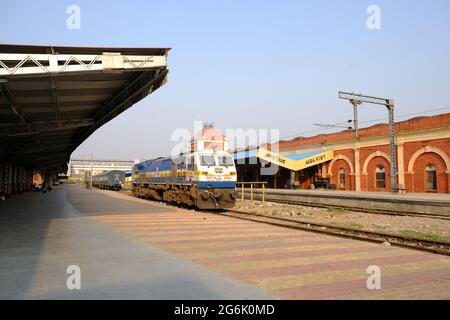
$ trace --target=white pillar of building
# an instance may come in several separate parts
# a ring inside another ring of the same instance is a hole
[[[397,171],[398,169],[398,180],[399,186],[400,184],[402,188],[405,188],[405,180],[404,161],[404,145],[405,144],[401,143],[397,145],[398,166]]]
[[[361,178],[360,159],[360,149],[357,147],[356,146],[354,150],[355,154],[355,191],[361,192]]]

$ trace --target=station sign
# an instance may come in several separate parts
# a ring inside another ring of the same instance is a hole
[[[293,171],[297,171],[301,170],[323,163],[330,161],[334,158],[334,154],[333,150],[319,151],[315,154],[306,156],[297,160],[293,159],[288,156],[281,155],[270,151],[265,149],[260,148],[258,151],[257,156],[259,159],[273,163],[286,168]],[[302,156],[300,154],[295,156]]]

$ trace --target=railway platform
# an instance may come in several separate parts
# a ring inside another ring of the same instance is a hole
[[[199,212],[134,198],[126,194],[103,190],[88,191],[77,185],[62,185],[53,189],[51,193],[26,193],[0,204],[0,298],[76,298],[213,299],[450,299],[450,259],[445,256],[286,228],[233,218],[206,212]],[[81,290],[67,290],[66,285],[66,269],[68,265],[79,265],[82,273]],[[380,270],[380,287],[369,289],[367,283],[370,275],[367,270],[374,267]]]
[[[168,214],[173,210],[148,203],[138,203],[110,197],[95,191],[88,191],[77,185],[60,185],[53,188],[51,192],[44,194],[40,192],[17,195],[8,201],[0,202],[0,299],[235,299],[272,299],[273,295],[255,287],[237,281],[169,253],[154,246],[150,246],[97,220],[100,216],[113,215]],[[81,289],[69,290],[65,284],[69,276],[66,272],[69,265],[78,265],[81,271]]]

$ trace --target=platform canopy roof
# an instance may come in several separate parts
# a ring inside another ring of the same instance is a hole
[[[0,161],[27,168],[49,170],[56,173],[65,171],[71,154],[77,147],[97,129],[157,89],[166,82],[168,72],[167,63],[168,48],[125,48],[6,45],[0,44]]]
[[[260,148],[257,153],[257,157],[262,160],[273,163],[275,164],[293,171],[298,171],[323,163],[333,160],[334,156],[334,150],[317,150],[295,154],[284,155],[280,154],[264,149]]]
[[[258,159],[262,161],[275,164],[293,171],[298,171],[323,163],[333,160],[334,156],[334,150],[322,150],[322,149],[294,154],[279,154],[260,147],[233,153],[233,157],[237,164],[247,164],[247,159]]]

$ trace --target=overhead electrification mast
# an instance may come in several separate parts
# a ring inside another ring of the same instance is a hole
[[[358,112],[357,107],[363,103],[369,103],[374,104],[381,105],[385,106],[388,110],[389,116],[389,130],[390,150],[390,154],[391,190],[392,194],[397,192],[397,182],[396,177],[397,171],[395,147],[395,133],[394,110],[394,100],[390,99],[381,98],[352,93],[343,92],[339,91],[339,98],[350,101],[353,106],[354,110],[354,123],[355,137],[358,138],[359,137],[358,130]]]

